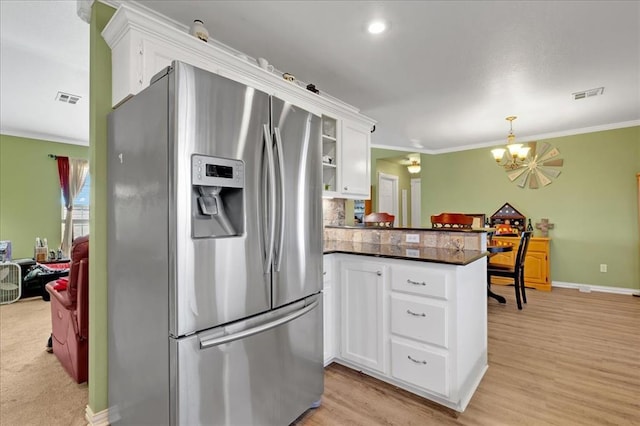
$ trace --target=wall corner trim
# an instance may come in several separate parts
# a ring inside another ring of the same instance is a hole
[[[87,421],[89,426],[109,426],[109,419],[108,408],[97,413],[94,413],[90,406],[88,404],[85,409],[85,418]]]

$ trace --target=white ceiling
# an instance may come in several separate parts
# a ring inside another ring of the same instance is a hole
[[[19,1],[0,0],[0,133],[63,142],[88,145],[89,135],[89,25],[76,16],[76,0],[56,1]],[[81,96],[80,101],[74,105],[54,100],[58,91]]]
[[[275,67],[359,108],[362,112],[378,121],[372,141],[375,145],[411,151],[442,152],[504,143],[509,128],[505,116],[517,115],[513,130],[520,141],[640,124],[640,1],[411,1],[160,1],[137,2],[188,26],[194,19],[202,19],[213,38],[253,57],[266,57]],[[54,135],[61,139],[88,141],[88,110],[83,110],[88,92],[88,26],[75,15],[75,1],[1,1],[2,66],[2,128]],[[375,37],[364,30],[371,18],[382,18],[390,22],[391,30]],[[52,101],[58,89],[83,96],[81,103],[76,107]],[[571,93],[604,86],[604,95],[574,102]]]

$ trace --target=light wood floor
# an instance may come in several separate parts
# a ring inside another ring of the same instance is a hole
[[[594,425],[640,425],[640,297],[597,293],[581,293],[576,290],[556,288],[551,292],[527,291],[528,303],[521,312],[516,309],[513,287],[493,286],[496,292],[507,297],[507,305],[500,305],[493,300],[488,301],[489,369],[466,410],[457,416],[450,410],[375,379],[334,363],[326,369],[324,394],[321,407],[310,411],[296,423],[306,426],[327,425]]]

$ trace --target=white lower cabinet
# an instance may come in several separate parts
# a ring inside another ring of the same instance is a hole
[[[323,322],[324,344],[324,362],[325,366],[332,362],[336,355],[336,318],[335,305],[336,299],[334,295],[334,280],[333,255],[323,255]]]
[[[343,261],[340,268],[341,296],[341,357],[358,365],[380,372],[386,372],[386,362],[385,352],[386,348],[385,335],[386,310],[384,300],[385,286],[384,286],[387,267],[379,262],[361,261]]]
[[[338,273],[334,288],[341,314],[338,330],[341,346],[335,360],[458,411],[464,411],[487,368],[486,260],[482,259],[463,266],[425,262],[341,254],[334,254],[334,264]]]

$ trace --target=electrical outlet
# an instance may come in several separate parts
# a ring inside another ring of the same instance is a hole
[[[600,272],[605,273],[607,272],[607,264],[600,264]]]
[[[409,243],[419,243],[420,241],[420,235],[418,234],[406,234],[406,242]]]

